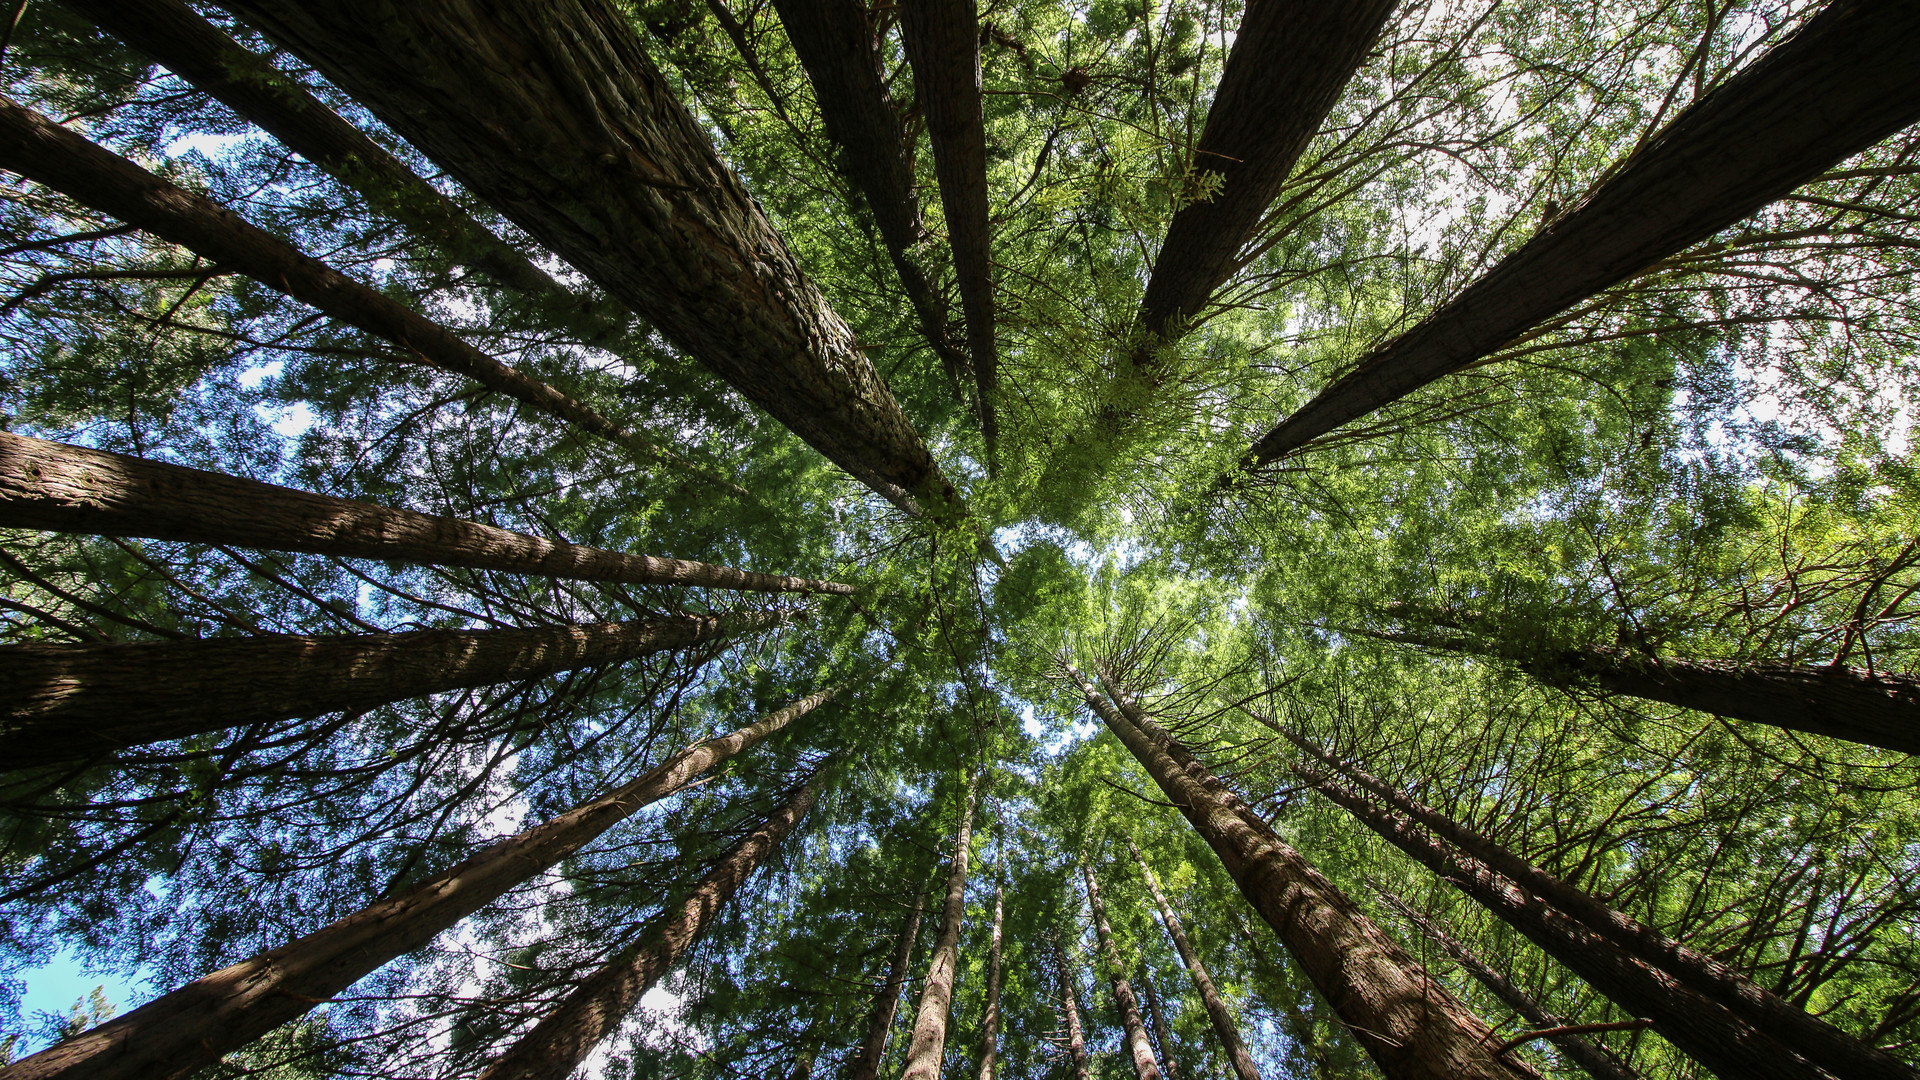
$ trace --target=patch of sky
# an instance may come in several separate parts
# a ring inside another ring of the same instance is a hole
[[[51,1025],[46,1022],[49,1016],[64,1020],[76,1005],[85,1003],[94,989],[100,988],[114,1015],[122,1014],[153,996],[144,986],[145,976],[101,971],[90,966],[70,950],[64,949],[45,965],[16,972],[13,976],[25,985],[20,1000],[20,1013],[25,1025],[24,1038],[14,1049],[16,1058],[42,1050],[51,1042],[36,1033]]]

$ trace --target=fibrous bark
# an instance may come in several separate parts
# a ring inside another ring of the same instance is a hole
[[[641,937],[580,983],[561,1004],[482,1073],[481,1080],[565,1080],[628,1015],[646,991],[672,968],[677,959],[703,936],[707,927],[754,871],[772,855],[806,815],[818,797],[818,773],[789,802],[728,851],[685,897],[674,903],[646,928]]]
[[[770,592],[854,593],[852,585],[746,571],[683,560],[620,553],[527,535],[475,522],[345,500],[228,475],[0,432],[0,526],[99,535],[139,537],[498,570],[580,580],[691,586]]]
[[[676,98],[621,11],[604,0],[444,0],[344,0],[320,5],[293,0],[224,0],[223,5],[269,34],[351,94],[470,190],[656,326],[669,341],[725,380],[850,474],[910,513],[920,513],[923,498],[944,504],[955,497],[920,437],[847,327],[808,278],[740,179],[718,158],[703,129]]]
[[[1416,960],[1386,936],[1353,902],[1276,835],[1192,755],[1124,696],[1111,702],[1075,669],[1068,668],[1089,704],[1214,850],[1243,893],[1272,928],[1389,1080],[1504,1079],[1533,1075],[1532,1071],[1493,1056],[1489,1027],[1436,983]]]
[[[878,1077],[903,988],[908,977],[910,960],[918,938],[926,900],[926,890],[916,887],[912,905],[896,939],[883,985],[876,995],[869,1016],[867,1031],[848,1073],[849,1080],[874,1080]]]
[[[1002,940],[1004,905],[1003,887],[996,886],[989,952],[989,969],[984,1018],[982,1022],[982,1042],[979,1080],[995,1080],[997,1073],[998,1028],[1000,1017],[1000,996],[1002,984]]]
[[[967,784],[946,884],[941,927],[935,943],[915,1017],[902,1080],[939,1080],[958,958],[958,945],[965,913],[965,889],[974,812],[985,768],[975,772]]]
[[[1335,429],[1497,350],[1534,325],[1739,221],[1814,179],[1831,166],[1920,120],[1920,68],[1911,62],[1913,41],[1920,38],[1920,6],[1898,0],[1833,0],[1792,36],[1682,112],[1672,123],[1618,165],[1584,198],[1419,325],[1368,355],[1352,370],[1254,443],[1243,464],[1251,469],[1266,465]]]
[[[167,1080],[193,1073],[318,1005],[396,957],[425,946],[432,938],[503,894],[562,860],[641,808],[671,794],[847,690],[850,684],[812,694],[734,732],[701,742],[624,785],[526,831],[498,841],[441,874],[290,943],[211,974],[0,1071],[9,1080]]]
[[[1147,1018],[1159,1050],[1158,1058],[1161,1063],[1165,1080],[1178,1080],[1178,1066],[1170,1029],[1166,1022],[1150,974],[1143,963],[1137,973],[1141,994],[1146,1006]]]
[[[1090,1063],[1080,1016],[1078,1000],[1078,983],[1068,966],[1068,951],[1057,936],[1054,940],[1055,961],[1062,1010],[1064,1014],[1068,1053],[1075,1080],[1088,1080],[1090,1073]]]
[[[122,643],[31,643],[0,646],[0,761],[11,770],[110,754],[126,747],[239,726],[376,706],[443,691],[534,678],[583,667],[609,664],[779,625],[790,615],[766,610],[723,616],[678,616],[627,622],[476,630],[436,630],[326,637],[279,636]]]
[[[1126,976],[1099,891],[1097,880],[1090,864],[1084,862],[1081,868],[1103,964],[1106,968],[1122,1024],[1124,1046],[1138,1080],[1160,1080],[1161,1073],[1146,1031],[1137,999]]]
[[[1129,839],[1127,843],[1137,862],[1165,926],[1185,967],[1188,971],[1238,1080],[1261,1080],[1258,1071],[1240,1035],[1237,1022],[1192,945],[1179,918],[1164,893],[1155,874],[1138,847]]]

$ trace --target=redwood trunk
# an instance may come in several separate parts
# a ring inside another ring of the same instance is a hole
[[[1124,1047],[1139,1080],[1160,1080],[1161,1074],[1145,1029],[1138,1002],[1126,976],[1091,865],[1083,863],[1081,867],[1099,947],[1122,1023]]]
[[[981,1061],[978,1080],[995,1080],[997,1073],[997,1039],[1000,1016],[1000,998],[1003,978],[1002,961],[1004,900],[1003,888],[996,886],[989,955],[989,970],[982,1038]]]
[[[1054,945],[1059,988],[1065,1020],[1068,1053],[1075,1080],[1089,1080],[1090,1066],[1078,1003],[1078,985],[1068,966],[1068,951],[1056,937]]]
[[[925,890],[916,888],[912,906],[897,938],[890,960],[884,985],[876,997],[870,1013],[867,1032],[848,1075],[850,1080],[877,1080],[883,1061],[889,1035],[896,1015],[901,992],[907,980],[912,953],[918,938],[926,900]]]
[[[1595,186],[1582,202],[1560,215],[1516,251],[1419,325],[1381,348],[1254,444],[1244,464],[1258,468],[1298,449],[1310,441],[1492,353],[1536,324],[1733,225],[1851,156],[1920,120],[1920,67],[1912,63],[1913,42],[1920,39],[1920,6],[1903,0],[1833,0],[1794,35],[1696,102]]]
[[[615,790],[512,837],[502,839],[436,877],[276,949],[208,975],[121,1016],[0,1071],[7,1080],[172,1080],[210,1065],[337,994],[394,958],[424,946],[436,936],[514,887],[559,862],[641,808],[682,789],[695,778],[734,757],[846,690],[844,685],[809,696],[729,734],[704,741]]]
[[[1285,844],[1176,741],[1123,698],[1120,708],[1103,696],[1074,669],[1070,669],[1090,705],[1220,857],[1226,869],[1389,1080],[1507,1080],[1534,1075],[1530,1070],[1494,1057],[1490,1028],[1440,985],[1297,852]]]
[[[671,343],[723,378],[839,466],[911,514],[921,511],[916,496],[942,502],[955,498],[925,445],[848,328],[812,284],[740,179],[716,155],[703,129],[675,97],[621,10],[603,0],[451,0],[422,4],[411,0],[222,0],[231,9],[301,56],[522,229],[652,322]]]
[[[565,1080],[628,1015],[645,992],[671,969],[680,956],[703,936],[709,925],[756,869],[777,850],[813,806],[818,793],[818,774],[786,805],[762,822],[754,832],[731,848],[687,896],[671,906],[645,930],[642,937],[577,986],[564,1002],[481,1074],[481,1080]]]
[[[488,569],[580,580],[694,586],[752,591],[854,593],[852,585],[744,571],[690,561],[614,552],[531,536],[483,524],[340,499],[223,474],[0,432],[0,526],[74,533],[138,537]]]
[[[1151,974],[1144,964],[1137,970],[1141,993],[1146,1005],[1147,1015],[1153,1034],[1159,1048],[1159,1058],[1163,1065],[1163,1072],[1166,1080],[1178,1080],[1178,1066],[1170,1030],[1166,1022],[1152,981]]]
[[[902,1080],[939,1080],[958,958],[958,944],[965,912],[965,892],[973,816],[980,786],[985,775],[984,767],[973,775],[967,786],[946,887],[941,926],[916,1013]]]
[[[127,643],[41,643],[0,646],[0,760],[10,770],[109,754],[127,747],[245,725],[364,708],[449,690],[541,677],[555,672],[613,663],[778,625],[789,616],[776,612],[752,612],[733,616],[684,616],[628,622],[462,631],[438,630],[328,637],[272,636]]]
[[[1182,961],[1189,973],[1238,1080],[1260,1080],[1260,1075],[1241,1037],[1236,1020],[1187,937],[1181,922],[1161,888],[1156,875],[1138,847],[1128,840],[1128,846],[1136,859],[1166,928]]]

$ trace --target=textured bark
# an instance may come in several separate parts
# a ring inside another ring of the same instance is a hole
[[[790,616],[777,612],[751,612],[732,616],[684,616],[627,622],[458,631],[442,630],[326,637],[279,636],[124,643],[37,643],[0,646],[0,759],[8,770],[105,755],[126,747],[239,726],[358,709],[455,689],[536,678],[561,671],[612,663],[778,625]]]
[[[1416,801],[1389,784],[1329,754],[1309,740],[1269,720],[1268,724],[1320,763],[1338,770],[1396,815],[1465,852],[1466,857],[1502,877],[1633,960],[1650,966],[1665,978],[1740,1018],[1748,1026],[1837,1076],[1895,1080],[1911,1080],[1916,1073],[1893,1056],[1847,1034],[1782,999],[1723,964],[1657,932],[1530,863],[1464,825]]]
[[[498,570],[579,580],[693,586],[752,591],[852,594],[853,585],[752,572],[689,561],[608,551],[509,531],[480,523],[335,498],[238,477],[0,432],[0,526],[87,534],[139,537]]]
[[[755,870],[776,851],[813,806],[818,794],[818,774],[788,803],[727,852],[687,896],[671,905],[643,933],[642,937],[580,983],[554,1012],[548,1015],[481,1074],[481,1080],[565,1080],[626,1017],[649,988],[670,970],[681,955],[702,937],[708,926]]]
[[[1193,947],[1179,918],[1165,895],[1155,874],[1138,847],[1128,840],[1128,846],[1139,865],[1162,920],[1199,994],[1230,1064],[1238,1080],[1260,1080],[1259,1072],[1239,1032],[1237,1022]]]
[[[1488,965],[1463,944],[1455,940],[1395,894],[1376,888],[1384,901],[1428,936],[1473,977],[1526,1021],[1532,1030],[1553,1030],[1570,1026],[1567,1021],[1548,1011],[1533,998]],[[1546,1037],[1569,1059],[1596,1080],[1643,1080],[1639,1073],[1607,1051],[1577,1034],[1563,1033]]]
[[[1388,1080],[1509,1080],[1536,1075],[1524,1067],[1493,1056],[1488,1026],[1437,984],[1413,957],[1392,941],[1343,894],[1296,851],[1284,843],[1209,771],[1124,696],[1109,702],[1076,669],[1069,669],[1090,705],[1218,855],[1248,900],[1270,925]]]
[[[604,0],[443,0],[347,0],[319,5],[295,0],[223,0],[223,5],[271,35],[363,103],[470,190],[656,326],[670,342],[721,377],[853,476],[912,514],[926,498],[943,505],[955,497],[923,442],[848,328],[813,285],[739,178],[718,158],[702,128],[675,97],[622,13]]]
[[[994,314],[979,41],[980,29],[975,0],[903,0],[900,9],[902,38],[914,75],[920,104],[934,156],[945,221],[968,330],[968,344],[976,381],[981,421],[991,463],[998,437],[994,406],[997,381],[997,353]]]
[[[958,944],[965,912],[965,892],[974,812],[985,769],[975,772],[967,786],[946,886],[941,923],[916,1014],[901,1080],[939,1080],[958,958]]]
[[[1068,966],[1068,952],[1059,939],[1054,938],[1054,948],[1059,991],[1064,1014],[1069,1059],[1075,1080],[1088,1080],[1090,1073],[1090,1062],[1086,1047],[1078,1002],[1078,985]]]
[[[883,987],[876,996],[869,1014],[867,1031],[848,1074],[849,1080],[874,1080],[878,1077],[902,992],[909,973],[908,969],[923,917],[926,895],[924,890],[916,889],[912,906],[895,942]]]
[[[647,457],[667,457],[657,448],[561,391],[481,353],[449,330],[364,284],[347,277],[207,199],[183,189],[34,112],[0,98],[0,167],[19,173],[89,206],[194,252],[221,267],[241,272],[346,324],[400,346],[400,359],[467,377],[490,389]]]
[[[1147,1018],[1159,1051],[1158,1057],[1166,1080],[1178,1080],[1178,1066],[1170,1030],[1166,1022],[1149,972],[1143,964],[1137,972],[1139,987],[1146,1006]]]
[[[462,919],[576,851],[641,808],[671,794],[850,688],[845,685],[808,696],[734,732],[699,743],[628,783],[526,831],[498,841],[441,874],[290,943],[204,977],[134,1010],[0,1071],[7,1080],[168,1080],[193,1073],[324,1002],[396,957],[419,948]]]
[[[1123,1046],[1139,1080],[1160,1080],[1161,1075],[1142,1018],[1138,1002],[1125,972],[1091,865],[1083,863],[1081,868],[1100,951],[1102,964],[1106,967],[1116,1006],[1122,1021]]]
[[[1003,887],[996,886],[989,952],[989,971],[982,1031],[981,1065],[978,1080],[994,1080],[997,1074],[997,1040],[1000,1017],[1000,999],[1003,975],[1002,960],[1004,902]]]
[[[1244,464],[1256,468],[1493,352],[1532,326],[1753,214],[1842,161],[1920,120],[1920,67],[1912,63],[1913,42],[1920,37],[1920,6],[1900,0],[1833,0],[1794,35],[1682,112],[1671,124],[1615,168],[1583,199],[1419,325],[1363,358],[1357,367],[1254,443]]]

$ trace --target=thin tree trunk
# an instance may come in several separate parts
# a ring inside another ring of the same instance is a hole
[[[1650,965],[1663,977],[1723,1007],[1750,1027],[1838,1076],[1912,1080],[1915,1072],[1891,1055],[1849,1035],[1775,995],[1725,965],[1647,927],[1532,864],[1462,824],[1418,802],[1391,785],[1331,755],[1307,739],[1268,719],[1267,724],[1320,763],[1336,769],[1399,816],[1460,849],[1467,857],[1522,889],[1634,960]]]
[[[328,637],[275,636],[124,643],[35,643],[0,646],[0,760],[6,770],[90,758],[133,746],[244,725],[367,708],[443,691],[539,677],[557,672],[613,663],[779,625],[790,616],[780,612],[749,612],[730,616],[683,616],[627,622],[477,630],[435,630]]]
[[[1484,962],[1463,944],[1455,940],[1395,894],[1375,886],[1376,890],[1385,902],[1428,936],[1472,976],[1525,1020],[1533,1030],[1554,1030],[1570,1026],[1567,1021],[1549,1012],[1532,997]],[[1641,1075],[1605,1049],[1576,1034],[1563,1033],[1546,1037],[1566,1056],[1596,1080],[1643,1080]]]
[[[852,687],[851,683],[810,695],[734,732],[699,743],[617,789],[521,833],[499,840],[439,875],[287,944],[203,977],[136,1009],[0,1071],[7,1080],[168,1080],[195,1072],[329,999],[394,958],[427,945],[439,933],[578,850],[639,809],[673,793]]]
[[[1137,999],[1127,978],[1099,891],[1097,880],[1089,863],[1083,862],[1081,867],[1102,960],[1105,965],[1122,1023],[1124,1047],[1139,1080],[1160,1080],[1161,1074],[1145,1029]]]
[[[1090,1062],[1086,1046],[1078,1002],[1078,985],[1068,966],[1068,951],[1057,936],[1054,947],[1059,989],[1065,1020],[1069,1058],[1075,1080],[1088,1080],[1090,1073]]]
[[[1419,325],[1363,358],[1358,366],[1255,442],[1243,464],[1255,469],[1497,350],[1538,323],[1729,227],[1846,159],[1920,120],[1920,68],[1912,63],[1913,42],[1920,39],[1920,6],[1901,0],[1833,0],[1794,35],[1696,102],[1593,187],[1588,195]]]
[[[817,772],[786,805],[763,821],[753,832],[730,849],[685,898],[671,905],[644,930],[642,937],[581,982],[553,1013],[549,1014],[482,1073],[480,1080],[566,1080],[602,1040],[622,1022],[643,995],[696,942],[745,881],[780,846],[815,804],[820,778]]]
[[[1075,668],[1068,668],[1089,704],[1220,857],[1226,869],[1389,1080],[1505,1080],[1534,1075],[1530,1069],[1493,1057],[1488,1026],[1451,995],[1296,851],[1282,841],[1176,741],[1124,697],[1109,702]]]
[[[87,534],[140,537],[497,570],[580,580],[692,586],[753,591],[852,594],[853,585],[744,571],[685,560],[625,554],[536,537],[474,522],[341,499],[223,474],[0,432],[0,526]]]
[[[1137,861],[1166,928],[1182,961],[1189,973],[1238,1080],[1260,1080],[1260,1075],[1241,1037],[1235,1018],[1194,949],[1151,867],[1138,847],[1129,839],[1128,846]]]
[[[652,322],[669,341],[721,377],[835,463],[909,513],[921,513],[921,499],[954,506],[957,497],[877,371],[783,242],[740,179],[717,157],[704,130],[675,97],[621,10],[603,0],[451,0],[433,4],[398,0],[222,0],[226,6],[301,56],[522,229]]]
[[[876,996],[869,1017],[867,1032],[848,1075],[849,1080],[876,1080],[882,1066],[889,1035],[895,1018],[902,990],[907,980],[912,953],[918,938],[926,901],[926,889],[917,888],[907,917],[896,939],[883,988]]]
[[[975,0],[903,0],[900,9],[902,39],[911,65],[935,161],[946,226],[968,330],[968,342],[990,468],[996,459],[997,425],[995,410],[997,367],[983,115],[979,20]]]
[[[0,168],[11,170],[163,239],[192,250],[220,268],[239,271],[346,324],[400,346],[398,359],[467,377],[490,389],[630,450],[658,460],[679,461],[679,456],[657,447],[557,389],[480,352],[452,332],[372,288],[346,276],[207,199],[187,191],[34,112],[0,98]]]
[[[901,1080],[939,1080],[958,958],[958,944],[965,912],[965,891],[973,818],[979,790],[986,773],[985,767],[974,773],[967,785],[947,881],[941,924],[916,1014]]]
[[[1178,1069],[1174,1043],[1167,1025],[1149,972],[1143,962],[1137,972],[1141,993],[1147,1008],[1147,1017],[1156,1042],[1159,1048],[1159,1057],[1166,1080],[1178,1080]]]
[[[982,1032],[981,1063],[978,1080],[995,1080],[997,1065],[997,1039],[1000,1016],[1000,998],[1003,977],[1002,962],[1004,900],[1003,887],[996,886],[989,955],[989,972]]]

